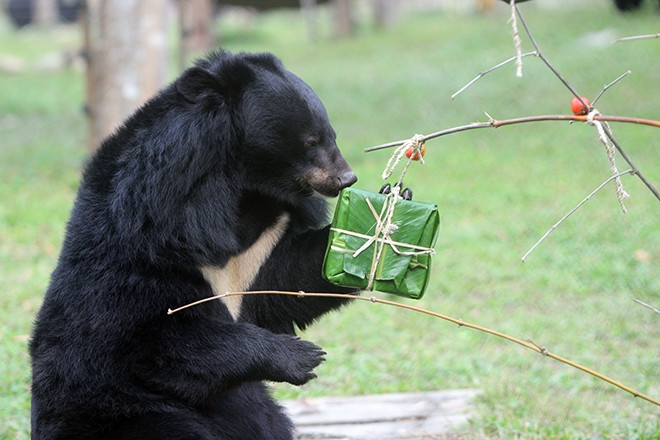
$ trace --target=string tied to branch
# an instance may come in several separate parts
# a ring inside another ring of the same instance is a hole
[[[425,136],[416,133],[413,137],[405,141],[395,149],[387,163],[382,175],[384,180],[389,178],[405,155],[409,148],[412,148],[412,152],[408,155],[408,159],[398,183],[401,183],[414,157],[419,158],[420,163],[423,164],[422,152]]]
[[[511,20],[513,38],[515,53],[516,77],[522,77],[522,56],[523,58],[522,49],[522,45],[517,23],[516,6],[516,0],[510,0],[510,5],[511,15],[510,22]]]
[[[616,194],[623,213],[628,213],[624,203],[624,199],[628,198],[629,194],[624,189],[620,178],[620,174],[616,165],[615,156],[615,149],[608,137],[605,131],[604,124],[608,124],[605,122],[597,120],[594,118],[600,114],[597,109],[593,108],[588,114],[586,119],[586,123],[595,127],[598,133],[599,139],[606,151],[610,165],[611,172],[614,177]]]

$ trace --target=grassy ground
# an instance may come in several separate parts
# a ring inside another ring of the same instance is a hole
[[[622,215],[611,186],[606,187],[552,234],[522,265],[519,257],[564,214],[609,176],[609,164],[594,129],[581,124],[545,122],[457,134],[427,142],[426,165],[412,168],[406,180],[418,199],[438,203],[443,218],[430,287],[420,306],[527,339],[606,374],[646,394],[660,398],[660,315],[633,302],[635,298],[660,306],[660,205],[636,177],[624,177],[629,214]],[[499,119],[537,114],[567,113],[571,96],[537,59],[525,58],[523,79],[516,79],[510,66],[487,75],[452,102],[450,95],[481,71],[512,55],[512,46],[506,6],[488,15],[465,15],[438,12],[409,16],[392,30],[375,30],[365,21],[354,38],[330,39],[326,16],[321,16],[321,40],[313,44],[304,40],[305,30],[298,17],[279,13],[258,18],[248,30],[222,20],[219,28],[225,46],[233,50],[265,50],[277,53],[287,66],[309,82],[326,103],[343,151],[360,176],[359,188],[377,189],[389,152],[362,153],[367,146],[485,119],[484,111]],[[493,337],[418,314],[368,303],[357,303],[322,320],[305,334],[328,350],[328,361],[318,369],[319,379],[302,388],[277,384],[275,392],[281,398],[473,387],[483,389],[473,422],[456,434],[467,438],[660,438],[660,408],[569,367]],[[83,81],[80,72],[0,73],[0,394],[0,439],[26,439],[29,431],[29,363],[26,353],[27,336],[56,259],[84,157]],[[582,94],[591,97],[626,69],[633,72],[599,101],[600,112],[660,119],[658,39],[609,45],[615,37],[658,32],[658,16],[649,5],[643,13],[626,16],[616,14],[608,1],[585,0],[560,9],[543,9],[532,4],[521,7],[543,51]],[[0,52],[32,61],[55,49],[76,47],[76,35],[73,29],[14,33],[0,24]],[[660,186],[660,148],[657,128],[614,125],[615,136],[651,181]]]

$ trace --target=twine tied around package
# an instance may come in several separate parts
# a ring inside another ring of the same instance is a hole
[[[627,210],[624,204],[624,199],[629,197],[629,194],[624,190],[615,161],[615,151],[614,147],[609,140],[602,125],[607,123],[595,119],[595,117],[601,114],[595,109],[591,109],[587,116],[586,123],[593,126],[597,129],[600,141],[603,145],[606,151],[610,165],[611,171],[615,181],[615,187],[618,201],[624,214],[628,211]]]
[[[397,201],[402,198],[399,194],[400,186],[392,187],[392,192],[386,196],[385,200],[379,214],[371,202],[368,198],[364,199],[376,221],[373,234],[369,235],[347,230],[336,228],[331,228],[331,230],[340,233],[365,239],[365,243],[351,255],[354,259],[374,244],[374,250],[368,278],[368,282],[365,290],[372,290],[378,268],[385,246],[389,246],[395,254],[403,256],[410,256],[428,254],[435,254],[435,250],[432,248],[406,243],[396,241],[392,239],[391,234],[393,234],[399,229],[399,225],[393,222],[394,209]],[[406,248],[411,250],[407,251],[401,250],[400,248]]]
[[[375,246],[366,290],[372,290],[377,271],[385,246],[388,245],[396,254],[407,256],[427,254],[435,254],[435,249],[393,241],[391,235],[398,230],[399,226],[393,222],[394,213],[397,202],[402,199],[400,194],[403,179],[414,157],[418,157],[423,165],[422,151],[424,136],[417,134],[396,148],[386,165],[382,175],[384,180],[390,177],[408,150],[412,147],[412,151],[397,183],[392,186],[390,193],[386,194],[380,214],[376,210],[367,197],[366,202],[376,221],[373,235],[368,235],[342,230],[333,230],[350,235],[356,236],[367,239],[365,243],[353,253],[354,259],[373,244]],[[401,251],[398,247],[407,247],[412,251]]]

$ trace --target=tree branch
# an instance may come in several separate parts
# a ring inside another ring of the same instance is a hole
[[[617,39],[618,40],[613,41],[613,43],[629,41],[637,40],[646,39],[660,38],[660,32],[655,34],[642,35],[626,37]]]
[[[533,251],[544,239],[567,219],[571,215],[576,211],[607,184],[611,181],[617,179],[622,176],[626,174],[634,174],[634,171],[631,169],[611,176],[600,185],[591,193],[585,198],[576,206],[565,215],[546,232],[521,258],[521,261],[524,263],[526,259]]]
[[[424,314],[456,324],[460,327],[466,327],[510,341],[582,371],[636,396],[660,407],[660,401],[654,398],[641,393],[603,374],[561,356],[553,353],[531,341],[526,341],[516,337],[494,330],[422,308],[410,305],[373,297],[366,297],[342,294],[277,291],[249,291],[247,292],[228,292],[224,294],[210,297],[167,311],[169,315],[199,304],[232,296],[249,295],[283,295],[305,297],[347,298],[348,295],[353,299],[392,306]]]
[[[538,116],[532,116],[500,120],[491,119],[489,122],[478,122],[455,127],[435,132],[424,136],[424,141],[446,135],[475,129],[488,128],[498,128],[504,126],[525,123],[547,121],[572,121],[587,122],[587,115],[540,115]],[[593,119],[600,121],[605,121],[637,124],[650,126],[660,128],[660,121],[640,118],[619,116],[596,115]],[[364,152],[369,152],[394,147],[401,145],[409,139],[406,139],[364,148]]]

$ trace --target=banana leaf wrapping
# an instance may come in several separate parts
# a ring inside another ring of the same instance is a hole
[[[323,268],[323,277],[335,285],[385,292],[416,299],[422,298],[428,283],[432,255],[440,221],[437,206],[433,204],[407,200],[347,187],[340,194],[330,230]],[[386,214],[394,201],[393,212],[388,223]]]

